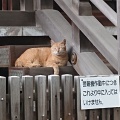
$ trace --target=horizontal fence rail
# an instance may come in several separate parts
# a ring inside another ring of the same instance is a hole
[[[21,80],[19,77],[15,76],[10,76],[9,78],[8,91],[6,91],[6,78],[4,77],[0,77],[0,120],[48,120],[46,119],[53,120],[58,120],[62,119],[67,120],[107,120],[105,119],[112,120],[116,120],[112,118],[114,117],[113,109],[106,109],[86,110],[81,110],[81,106],[80,103],[81,99],[80,90],[80,76],[75,76],[75,77],[69,74],[66,74],[61,76],[57,75],[52,75],[46,76],[42,75],[38,75],[34,77],[32,76],[22,76]],[[111,114],[112,111],[112,116]]]

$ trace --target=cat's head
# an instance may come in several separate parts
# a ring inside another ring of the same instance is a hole
[[[55,41],[51,40],[51,51],[53,55],[62,56],[60,55],[65,55],[66,53],[66,40],[65,39],[59,42],[53,42]]]

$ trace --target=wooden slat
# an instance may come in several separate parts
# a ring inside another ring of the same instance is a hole
[[[43,30],[41,27],[23,27],[23,36],[47,36],[47,35]]]
[[[46,80],[46,76],[42,75],[37,75],[39,76],[35,76],[35,81],[36,95],[36,104],[37,116],[37,120],[47,120],[47,101],[46,86],[46,82],[47,84]]]
[[[84,74],[88,75],[93,74],[97,74],[97,75],[101,74],[105,75],[106,74],[110,74],[112,73],[104,64],[97,56],[95,53],[88,53],[86,52],[80,53],[77,48],[74,44],[73,40],[72,39],[72,32],[70,24],[66,21],[64,17],[57,11],[53,10],[43,10],[41,11],[37,11],[36,14],[37,24],[40,25],[38,24],[42,25],[42,26],[45,31],[51,38],[52,39],[56,41],[60,41],[60,40],[65,38],[67,41],[67,51],[72,50],[76,53],[77,57],[77,61],[75,65],[73,65],[74,69],[81,75]]]
[[[48,67],[44,67],[30,68],[31,69],[27,68],[25,68],[21,67],[23,68],[12,67],[10,68],[9,69],[9,74],[13,76],[16,75],[20,77],[23,75],[30,75],[34,76],[39,75],[48,75],[53,74],[53,68]],[[58,75],[67,74],[78,75],[78,74],[74,69],[72,66],[66,66],[58,68],[60,69],[60,74]]]
[[[20,0],[20,9],[21,11],[25,11],[25,0]]]
[[[85,35],[93,44],[101,53],[110,63],[116,70],[118,69],[117,60],[117,44],[118,44],[115,38],[111,35],[110,34],[110,33],[105,30],[104,26],[98,22],[96,18],[92,16],[77,16],[75,12],[73,11],[71,6],[70,1],[66,1],[68,2],[61,0],[55,0],[55,1],[64,11],[76,25]]]
[[[12,0],[12,10],[20,10],[20,0]]]
[[[47,35],[43,30],[41,27],[37,27],[33,26],[29,27],[23,27],[19,26],[21,27],[17,27],[13,26],[15,27],[9,26],[11,27],[0,27],[0,36],[47,36]]]
[[[24,120],[33,120],[33,77],[31,76],[23,76],[22,79],[23,83],[23,87],[24,101]]]
[[[9,90],[10,94],[10,106],[11,116],[11,120],[17,120],[15,119],[20,120],[20,83],[19,79],[20,81],[19,77],[15,76],[11,76],[10,78],[9,76],[9,88],[10,92]]]
[[[22,36],[22,27],[0,27],[0,36]]]
[[[85,110],[81,110],[81,101],[80,88],[80,76],[75,76],[74,79],[75,85],[76,97],[76,101],[77,105],[76,103],[77,109],[77,120],[83,120],[88,119],[86,115],[86,111]]]
[[[0,22],[0,26],[35,26],[35,16],[34,12],[30,12],[18,11],[0,11],[0,19],[1,17]]]
[[[2,0],[2,10],[7,10],[7,0]]]
[[[51,115],[49,116],[51,116],[51,120],[60,120],[60,79],[58,75],[49,75],[48,77],[49,85],[50,90],[49,88],[50,98],[50,105],[51,107],[50,106],[51,111]]]
[[[72,82],[73,82],[72,75],[68,75],[70,74],[66,75],[62,75],[62,88],[63,92],[64,104],[64,108],[63,106],[64,112],[64,120],[72,120],[73,118],[73,96],[72,87],[73,89]]]
[[[33,6],[33,0],[25,0],[25,11],[33,11],[34,4]]]
[[[36,10],[47,9],[52,9],[53,7],[53,0],[36,0]]]
[[[117,15],[115,11],[107,4],[102,0],[97,1],[95,0],[89,0],[104,14],[116,27],[117,25]]]
[[[5,77],[1,77],[0,75],[0,120],[6,120],[6,114],[7,116],[6,111],[6,78]]]
[[[8,10],[12,10],[12,0],[8,0]]]

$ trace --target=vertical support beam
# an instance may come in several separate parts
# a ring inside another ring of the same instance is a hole
[[[77,47],[78,51],[80,51],[80,31],[76,25],[72,22],[72,38],[76,47]],[[72,6],[74,11],[78,16],[79,14],[80,10],[79,12],[80,4],[79,0],[72,0]]]
[[[53,0],[36,0],[36,8],[37,10],[46,9],[52,9],[53,7]]]
[[[37,75],[39,76],[35,76],[35,82],[36,96],[36,104],[37,116],[37,120],[47,120],[47,101],[46,86],[46,76],[42,75]]]
[[[23,94],[24,98],[23,96],[24,100],[24,120],[33,120],[33,77],[31,76],[24,76],[22,77],[23,85],[23,92],[24,96]]]
[[[20,120],[20,81],[19,77],[15,76],[11,76],[10,78],[9,76],[9,88],[10,92],[9,90],[10,94],[10,106],[11,116],[11,120]]]
[[[64,110],[64,118],[62,119],[67,120],[72,120],[73,118],[73,90],[72,92],[73,85],[72,87],[73,78],[72,77],[74,76],[70,75],[62,75],[62,88],[63,92],[64,104],[63,102],[64,106],[63,108]]]
[[[92,11],[91,6],[88,2],[80,2],[80,0],[72,0],[72,6],[74,11],[77,15],[84,16],[88,16],[92,15]],[[81,52],[85,50],[84,49],[83,45],[86,44],[85,41],[84,42],[81,38],[81,34],[80,31],[76,25],[72,22],[72,38],[74,42],[75,47],[76,45],[77,50]],[[87,47],[89,47],[88,41],[87,43]]]
[[[50,100],[50,107],[51,105],[50,110],[51,108],[50,112],[51,110],[51,114],[50,117],[51,115],[51,120],[60,120],[60,79],[58,75],[50,75],[48,76],[49,86]]]
[[[6,111],[6,78],[4,77],[0,77],[0,120],[6,120],[6,114],[7,116]]]

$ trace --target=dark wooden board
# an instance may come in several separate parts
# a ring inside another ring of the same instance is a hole
[[[26,68],[22,67],[24,68],[11,67],[10,69],[9,67],[9,75],[13,75],[12,76],[16,75],[21,77],[23,75],[30,75],[34,76],[39,75],[49,75],[53,74],[53,68],[49,67],[39,67],[33,68],[35,67],[31,68]],[[72,66],[66,66],[58,68],[60,69],[60,75],[65,74],[79,75],[77,73]]]
[[[35,26],[35,13],[33,12],[19,11],[0,11],[0,26]]]

